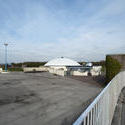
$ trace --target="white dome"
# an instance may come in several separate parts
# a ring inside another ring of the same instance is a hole
[[[80,66],[80,64],[75,61],[74,61],[70,59],[61,57],[62,58],[57,58],[50,61],[45,64],[45,66]]]
[[[92,66],[92,62],[91,64],[90,62],[85,65],[91,67]]]

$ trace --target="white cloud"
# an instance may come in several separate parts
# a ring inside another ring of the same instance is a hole
[[[114,53],[125,53],[125,35],[124,37],[125,29],[125,19],[123,16],[123,12],[125,12],[124,1],[122,0],[114,0],[110,1],[106,1],[104,5],[98,9],[100,10],[94,12],[91,16],[89,15],[85,17],[83,16],[76,18],[70,11],[73,9],[63,12],[62,10],[60,16],[54,12],[55,13],[51,13],[49,9],[36,3],[29,6],[24,10],[24,19],[17,16],[13,15],[13,11],[9,13],[9,19],[6,23],[6,26],[0,30],[0,37],[3,42],[5,41],[9,42],[8,51],[8,62],[23,61],[39,61],[48,60],[55,57],[59,57],[63,56],[68,57],[79,60],[86,60],[88,61],[101,60],[105,58],[105,54]],[[4,49],[2,45],[0,48],[0,54],[1,58],[0,62],[4,62]],[[77,15],[84,15],[82,11]],[[86,13],[90,6],[93,8],[91,3],[86,11]],[[67,16],[67,20],[65,15],[73,16],[72,18]],[[63,21],[63,15],[65,18]],[[69,20],[73,18],[75,20]],[[83,23],[81,23],[82,21],[83,19]]]

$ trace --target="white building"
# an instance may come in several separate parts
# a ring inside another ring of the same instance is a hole
[[[93,64],[90,62],[89,62],[85,65],[88,67],[92,67]]]
[[[51,73],[64,76],[67,75],[76,75],[81,76],[79,75],[86,76],[87,76],[88,72],[87,73],[85,69],[84,71],[84,67],[82,66],[77,62],[73,60],[67,58],[61,57],[62,58],[57,58],[52,60],[45,64],[46,67],[50,67],[48,69],[50,73]]]
[[[64,70],[68,69],[65,67],[77,67],[82,66],[80,64],[73,60],[67,58],[61,57],[62,58],[57,58],[50,61],[45,64],[45,66],[58,69],[62,68],[60,69],[64,68]]]
[[[84,67],[77,62],[68,58],[60,57],[62,58],[57,58],[50,61],[45,64],[44,66],[47,67],[47,68],[49,72],[57,75],[65,76],[69,75],[80,76],[88,76],[90,73],[92,76],[96,76],[101,74],[101,66],[92,66],[92,63],[87,63],[89,64]]]
[[[70,69],[72,68],[76,68],[81,67],[81,65],[75,61],[67,58],[61,57],[62,58],[57,58],[50,61],[45,64],[46,67],[48,67],[48,71],[51,73],[63,76],[67,75],[71,75],[70,72],[71,74]]]

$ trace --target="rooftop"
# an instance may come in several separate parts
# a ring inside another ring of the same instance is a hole
[[[80,114],[88,103],[103,89],[94,84],[89,84],[89,83],[70,78],[57,76],[51,74],[46,72],[40,73],[23,73],[15,72],[17,73],[1,74],[0,75],[0,125],[54,125],[68,125],[74,121]]]

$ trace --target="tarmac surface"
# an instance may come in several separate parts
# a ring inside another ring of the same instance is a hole
[[[86,107],[98,94],[102,89],[103,88],[95,84],[91,84],[91,79],[88,83],[82,81],[66,77],[56,76],[52,74],[46,72],[40,73],[32,73],[14,72],[16,73],[0,74],[0,125],[68,125],[72,124]]]
[[[125,88],[123,88],[118,100],[118,101],[115,111],[114,116],[112,121],[112,125],[125,125]]]

